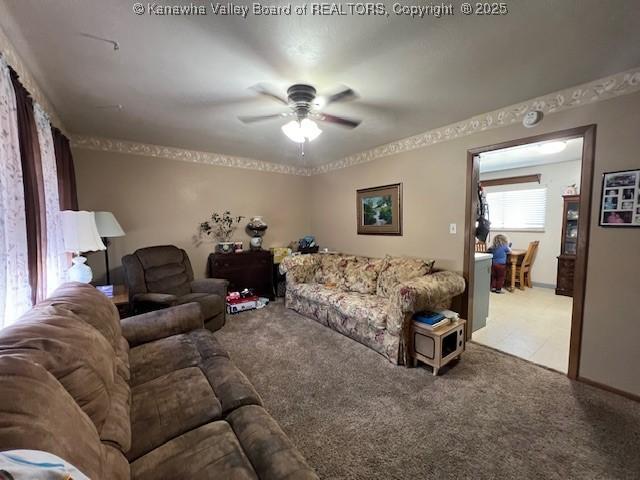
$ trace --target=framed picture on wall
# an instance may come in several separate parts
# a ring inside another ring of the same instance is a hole
[[[382,186],[357,190],[356,200],[357,216],[357,233],[371,235],[402,235],[402,183]]]
[[[609,172],[603,174],[602,190],[599,223],[600,226],[612,227],[640,227],[640,170],[625,170],[627,171]]]

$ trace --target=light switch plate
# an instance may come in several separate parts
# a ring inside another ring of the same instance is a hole
[[[457,230],[457,225],[455,223],[451,223],[449,226],[449,233],[452,234],[456,234]]]

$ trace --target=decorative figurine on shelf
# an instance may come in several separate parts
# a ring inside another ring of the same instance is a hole
[[[217,242],[216,247],[216,251],[220,253],[230,253],[234,251],[234,243],[230,241],[233,234],[241,220],[245,217],[241,216],[232,216],[230,211],[226,211],[221,214],[214,212],[208,221],[202,222],[199,226],[199,231],[200,235],[205,234],[214,238]]]
[[[578,190],[575,183],[571,185],[566,187],[563,193],[563,195],[576,195],[578,194]]]
[[[261,216],[253,216],[250,220],[246,228],[248,234],[252,237],[250,241],[250,250],[262,250],[262,239],[268,226],[265,222]]]

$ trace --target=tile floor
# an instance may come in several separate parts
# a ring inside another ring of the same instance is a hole
[[[507,291],[502,294],[491,293],[488,319],[486,326],[473,333],[472,341],[500,350],[561,372],[566,373],[568,368],[569,345],[572,303],[572,298],[556,295],[553,289],[533,287],[522,290],[517,289],[511,293]]]

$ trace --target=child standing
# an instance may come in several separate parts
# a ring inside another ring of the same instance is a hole
[[[487,251],[493,254],[491,273],[491,291],[495,293],[502,293],[502,289],[504,284],[506,273],[507,256],[511,251],[509,242],[506,236],[501,234],[493,236],[492,246]]]

